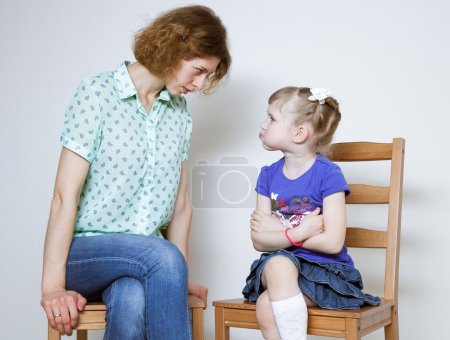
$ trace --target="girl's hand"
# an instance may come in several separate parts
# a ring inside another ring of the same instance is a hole
[[[324,226],[323,215],[320,215],[320,208],[316,208],[314,211],[304,217],[304,218],[298,227],[293,228],[292,234],[295,235],[302,235],[302,242],[314,236],[323,232]],[[294,235],[294,239],[297,237]]]
[[[254,210],[251,215],[250,226],[251,230],[256,232],[271,231],[276,231],[283,230],[286,228],[281,223],[278,217],[273,216],[266,213],[260,210]]]
[[[49,322],[52,328],[56,329],[62,335],[71,335],[78,322],[78,311],[82,311],[88,301],[83,296],[78,293],[73,291],[59,290],[60,291],[55,291],[42,295],[41,304],[45,311]]]
[[[189,281],[188,284],[188,293],[193,295],[199,298],[205,303],[207,304],[207,302],[208,288],[199,284]]]

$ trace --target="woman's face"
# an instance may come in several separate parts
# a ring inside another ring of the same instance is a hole
[[[166,89],[173,95],[186,94],[190,92],[199,91],[203,89],[208,78],[216,69],[221,60],[213,55],[208,57],[196,58],[189,60],[182,60],[177,68],[172,75],[166,80]]]

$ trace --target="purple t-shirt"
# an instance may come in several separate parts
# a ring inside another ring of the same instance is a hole
[[[339,166],[335,164],[323,156],[318,154],[316,159],[312,166],[302,175],[295,179],[288,179],[283,172],[284,158],[283,158],[269,166],[264,166],[261,170],[256,187],[256,191],[260,194],[270,198],[272,207],[272,213],[278,216],[285,225],[294,227],[298,226],[304,216],[313,211],[318,207],[322,210],[323,204],[323,198],[336,192],[345,191],[346,195],[350,192],[346,181]],[[297,255],[314,262],[338,263],[353,266],[353,262],[350,256],[347,252],[347,248],[344,246],[339,254],[328,254],[307,250],[303,248],[293,247],[287,249]]]

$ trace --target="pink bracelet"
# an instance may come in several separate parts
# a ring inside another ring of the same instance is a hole
[[[290,238],[289,234],[288,236],[288,231],[292,228],[286,228],[284,232],[287,238],[291,244],[298,247],[302,246],[303,242],[302,241],[298,242],[296,242]]]

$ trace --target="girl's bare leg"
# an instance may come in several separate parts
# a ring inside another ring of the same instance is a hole
[[[289,258],[282,256],[275,256],[268,261],[265,266],[262,275],[262,285],[267,289],[258,301],[260,306],[257,305],[257,315],[263,334],[267,339],[298,340],[306,340],[307,324],[307,310],[306,303],[298,285],[298,271],[296,266]],[[267,306],[268,303],[271,306],[272,318],[268,315],[270,310]],[[264,307],[265,311],[261,311]],[[277,332],[279,337],[277,338]]]

